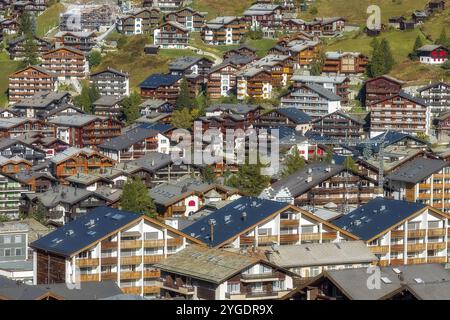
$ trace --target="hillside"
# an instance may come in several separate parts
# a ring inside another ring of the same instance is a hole
[[[108,67],[127,72],[131,75],[130,80],[130,84],[131,88],[135,88],[147,77],[153,73],[162,73],[168,71],[168,64],[177,57],[185,55],[199,56],[190,50],[177,50],[161,49],[158,55],[144,55],[144,48],[145,44],[150,43],[152,39],[147,36],[134,36],[132,37],[124,37],[125,41],[120,46],[118,51],[109,53],[103,57],[100,65],[96,67],[93,72],[105,69]]]
[[[201,0],[193,0],[193,3],[189,6],[200,11],[204,12],[208,12],[207,18],[211,19],[218,16],[225,16],[229,15],[233,16],[242,14],[254,1],[254,0]]]
[[[390,29],[382,33],[378,39],[386,38],[389,42],[395,59],[397,63],[391,73],[392,76],[397,77],[412,84],[421,84],[442,79],[446,81],[450,81],[450,71],[446,71],[437,66],[429,66],[408,60],[408,55],[412,50],[415,40],[419,34],[422,38],[424,43],[432,43],[441,33],[443,26],[447,26],[447,34],[450,35],[450,9],[446,9],[443,13],[437,14],[427,21],[422,27],[409,31],[403,31]],[[362,31],[347,34],[343,37],[337,40],[330,40],[326,50],[339,51],[357,51],[370,56],[372,52],[370,45],[372,38],[365,35]]]
[[[391,16],[409,15],[416,10],[422,10],[428,2],[428,0],[317,0],[309,7],[315,7],[319,10],[317,16],[340,16],[348,19],[349,23],[358,24],[362,24],[366,22],[368,15],[366,11],[369,5],[378,5],[381,9],[381,19],[383,23],[386,23]],[[301,18],[310,19],[314,17],[308,12],[299,14]]]

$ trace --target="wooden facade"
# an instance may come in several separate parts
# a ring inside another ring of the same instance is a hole
[[[13,73],[9,77],[9,86],[8,93],[10,102],[19,101],[23,99],[30,98],[36,93],[45,92],[51,92],[56,90],[57,86],[57,75],[52,71],[36,66],[30,66]]]
[[[57,74],[58,78],[65,79],[69,79],[73,78],[77,79],[81,79],[85,78],[89,70],[87,60],[85,54],[81,51],[72,48],[66,47],[62,47],[49,51],[41,56],[43,61],[42,66],[52,72]]]
[[[228,96],[230,92],[235,91],[237,82],[236,81],[236,75],[238,71],[238,67],[230,63],[228,63],[221,66],[212,69],[208,75],[207,82],[207,92],[208,96],[212,99],[217,99],[223,96]]]
[[[247,31],[247,27],[245,22],[241,18],[235,17],[220,17],[208,22],[203,28],[201,33],[202,39],[206,44],[213,45],[227,45],[238,44],[241,40],[243,36]]]
[[[386,76],[380,76],[366,81],[365,86],[365,102],[366,106],[376,101],[382,100],[388,98],[386,97],[392,96],[398,94],[401,90],[404,83],[402,81]]]
[[[166,21],[173,21],[177,22],[185,27],[191,31],[200,31],[204,25],[206,21],[205,14],[194,10],[192,8],[186,7],[178,11],[169,13],[165,17]]]
[[[154,29],[155,29],[159,26],[161,18],[161,11],[157,8],[145,8],[141,10],[131,14],[129,14],[119,18],[118,23],[118,31],[126,35],[143,34],[152,34]]]
[[[326,73],[337,74],[358,74],[365,73],[369,60],[368,57],[359,53],[339,53],[337,54],[331,53],[326,55],[326,57],[322,71],[322,72]]]

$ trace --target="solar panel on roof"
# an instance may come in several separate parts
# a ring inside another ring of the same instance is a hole
[[[120,220],[120,219],[124,218],[124,215],[118,214],[116,214],[112,216],[112,219],[116,220]]]

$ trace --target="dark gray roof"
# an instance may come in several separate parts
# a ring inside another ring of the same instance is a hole
[[[345,168],[342,165],[328,164],[321,162],[317,163],[312,163],[290,175],[274,183],[262,192],[270,198],[275,197],[280,190],[286,189],[289,191],[292,197],[297,197],[311,189],[313,187],[339,173]],[[308,182],[308,176],[310,179]]]
[[[168,86],[172,85],[181,79],[182,77],[181,75],[163,74],[152,74],[139,85],[140,88],[156,89],[160,87],[161,86]]]
[[[402,166],[397,170],[393,173],[388,176],[387,179],[393,181],[397,181],[416,184],[430,176],[434,173],[439,171],[446,166],[450,165],[448,162],[442,160],[423,158],[418,158],[409,162]]]
[[[301,124],[308,123],[310,122],[312,118],[309,115],[302,111],[296,108],[279,108],[274,111],[286,117],[290,120],[297,124]]]
[[[330,90],[327,89],[320,85],[310,83],[308,84],[302,84],[302,86],[311,90],[315,92],[328,100],[333,101],[341,101],[341,97],[337,95]],[[296,91],[295,89],[294,92]]]
[[[176,59],[169,64],[169,70],[184,70],[204,59],[209,60],[203,57],[184,56]]]
[[[339,243],[318,243],[314,244],[286,245],[278,246],[277,250],[272,252],[268,257],[270,262],[285,268],[312,266],[339,265],[348,264],[367,263],[371,263],[379,259],[374,255],[363,241],[344,241]]]
[[[35,285],[19,284],[14,281],[6,281],[4,276],[0,276],[0,297],[12,300],[33,300],[41,298],[47,294],[53,295],[65,300],[95,300],[109,297],[123,293],[114,281],[88,282],[83,282],[80,288],[70,288],[64,283],[53,284]]]
[[[426,205],[418,203],[377,197],[368,203],[361,206],[355,210],[334,220],[333,219],[333,224],[349,232],[354,234],[364,241],[367,241],[388,229],[426,207]]]
[[[204,242],[213,247],[221,244],[231,239],[241,232],[258,223],[280,210],[287,207],[289,204],[253,197],[242,197],[229,204],[196,221],[182,230],[184,233]],[[211,239],[211,221],[215,222],[213,239]]]
[[[131,146],[148,138],[153,137],[158,135],[157,131],[151,129],[147,129],[136,127],[136,128],[129,130],[125,132],[121,135],[113,138],[97,146],[101,149],[114,150],[118,151],[130,148]]]
[[[69,257],[100,239],[133,221],[138,219],[141,215],[134,213],[120,210],[103,206],[105,207],[99,207],[76,219],[68,223],[45,236],[31,243],[30,247],[41,250],[51,252],[58,255]]]
[[[117,70],[112,68],[110,68],[108,67],[107,69],[97,72],[90,74],[90,77],[94,77],[103,73],[107,73],[108,72],[116,74],[124,77],[128,77],[128,74]]]
[[[122,96],[109,95],[107,96],[102,96],[93,103],[94,106],[113,106],[120,103],[125,98]]]
[[[222,249],[215,249],[192,245],[187,248],[177,253],[172,255],[163,261],[154,266],[162,270],[188,276],[195,279],[199,279],[217,284],[221,283],[261,260],[258,258],[227,251]]]
[[[217,104],[212,105],[205,109],[206,112],[210,112],[219,111],[232,113],[237,114],[246,114],[259,108],[261,107],[259,105],[249,104],[243,104],[239,103],[237,104],[223,103],[219,103]]]
[[[369,288],[367,284],[368,278],[367,268],[348,269],[342,270],[326,271],[327,277],[331,279],[338,287],[342,289],[349,298],[355,300],[377,300],[389,295],[404,287],[410,286],[414,289],[417,287],[423,288],[423,298],[427,299],[431,298],[429,285],[446,286],[446,296],[448,299],[449,288],[450,270],[445,269],[443,265],[437,264],[419,264],[415,265],[405,265],[393,267],[380,267],[381,273],[380,289]],[[395,271],[399,271],[402,279],[400,279],[399,274]],[[424,284],[418,284],[421,280]],[[420,294],[420,288],[417,292]]]
[[[143,156],[136,160],[129,162],[129,164],[143,168],[149,171],[154,172],[161,168],[163,168],[167,166],[172,163],[171,155],[152,151],[147,153]]]
[[[448,83],[442,82],[444,81],[438,81],[440,82],[430,83],[430,84],[417,89],[418,92],[422,92],[438,86],[440,85],[445,86],[448,88],[450,87],[450,84]]]

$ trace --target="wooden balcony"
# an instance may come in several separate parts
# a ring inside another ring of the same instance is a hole
[[[107,265],[117,265],[118,258],[116,257],[102,257],[101,260],[101,264],[102,266]]]
[[[102,242],[101,244],[101,248],[104,250],[115,249],[117,249],[118,245],[118,242]]]
[[[121,243],[121,249],[125,249],[140,248],[142,247],[142,240],[122,240]]]
[[[113,281],[117,280],[117,273],[115,272],[105,272],[107,273],[103,273],[101,274],[101,278],[102,282],[104,280],[115,280]]]
[[[144,270],[144,275],[143,273],[144,278],[159,278],[160,276],[160,271],[158,270]]]
[[[378,265],[382,267],[387,266],[389,265],[389,261],[387,260],[380,260],[378,263]]]
[[[403,252],[404,250],[404,244],[398,244],[392,245],[391,243],[391,252]]]
[[[408,237],[425,237],[426,233],[426,230],[424,229],[420,229],[416,230],[409,230],[408,233]]]
[[[408,258],[407,261],[408,264],[419,264],[426,263],[426,259],[424,258]]]
[[[140,279],[142,276],[142,272],[140,271],[125,271],[120,273],[120,278],[123,279]]]
[[[336,239],[337,235],[337,232],[323,232],[322,235],[322,240],[332,240]]]
[[[121,287],[122,292],[125,294],[131,294],[140,295],[142,290],[142,287],[140,286],[136,286],[138,287]]]
[[[183,239],[181,238],[169,238],[171,239],[167,239],[167,246],[179,246],[183,244]]]
[[[99,275],[97,274],[81,274],[80,277],[80,281],[84,282],[95,281],[99,281]]]
[[[258,243],[259,245],[265,243],[269,244],[273,242],[278,242],[278,236],[259,236],[258,239]]]
[[[302,233],[301,236],[301,240],[304,241],[311,241],[320,240],[321,235],[319,234],[321,233]]]
[[[445,228],[441,228],[439,229],[428,229],[428,237],[441,236],[445,236],[446,232]]]
[[[403,265],[404,265],[404,259],[391,259],[390,261],[390,265],[394,266]]]
[[[369,247],[372,253],[377,254],[384,254],[389,252],[389,246],[387,245],[383,245],[385,246],[375,246]]]
[[[186,210],[186,206],[182,205],[176,206],[177,205],[173,205],[172,208],[173,212],[185,212]]]
[[[160,290],[160,287],[156,286],[144,286],[143,289],[143,293],[146,294],[159,294]]]
[[[160,240],[145,240],[144,243],[144,247],[148,248],[163,247],[164,247],[164,240],[162,239],[158,239]]]
[[[404,230],[393,230],[395,231],[391,231],[391,238],[403,238],[405,234]]]
[[[428,257],[427,259],[427,263],[446,263],[447,261],[447,257]]]
[[[426,245],[425,243],[421,243],[419,244],[407,244],[407,250],[408,252],[415,251],[422,251],[426,249]]]
[[[299,234],[282,234],[284,235],[280,235],[280,243],[295,243],[299,242]]]
[[[144,263],[146,264],[151,263],[155,263],[159,262],[164,259],[164,255],[152,255],[150,256],[144,256]]]
[[[140,256],[131,256],[129,257],[121,257],[120,262],[121,265],[130,265],[141,264],[142,262],[142,257]]]
[[[298,227],[299,225],[299,220],[289,219],[283,219],[279,221],[281,222],[280,223],[281,227]]]
[[[442,242],[443,243],[428,243],[427,245],[427,249],[430,250],[441,250],[446,249],[446,243]]]
[[[255,237],[251,236],[240,236],[240,244],[243,245],[253,245],[255,241]]]
[[[76,265],[79,267],[89,267],[98,266],[99,264],[99,258],[89,259],[80,258],[76,260]]]

